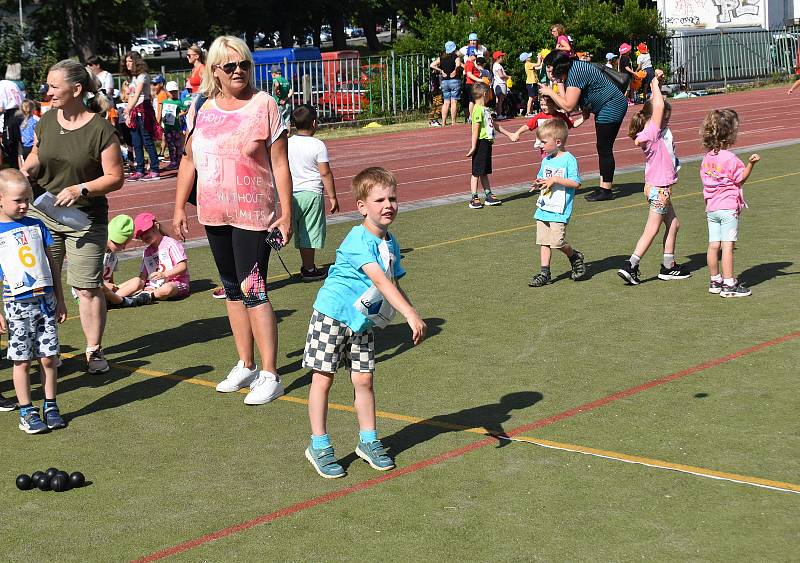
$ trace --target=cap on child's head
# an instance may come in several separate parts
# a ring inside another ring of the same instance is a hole
[[[164,84],[166,81],[163,75],[159,74],[152,78],[151,83],[154,84]]]
[[[519,58],[520,62],[524,62],[532,57],[532,53],[528,52],[524,52],[519,55]]]
[[[138,214],[134,220],[134,237],[139,239],[143,233],[152,228],[156,221],[155,216],[149,212],[145,212]]]
[[[121,245],[126,243],[130,240],[134,233],[134,222],[132,218],[125,214],[119,214],[108,222],[108,239],[117,244]]]
[[[180,89],[176,81],[169,81],[171,82],[167,82],[165,88],[167,92],[179,91]]]
[[[271,73],[274,74],[282,74],[281,67],[278,65],[273,65],[271,68]]]
[[[493,53],[493,57],[491,57],[495,60],[506,55],[507,54],[503,52],[498,50]]]
[[[444,47],[446,55],[447,54],[453,53],[456,49],[457,47],[454,41],[447,41]]]
[[[637,50],[642,54],[647,54],[648,52],[648,48],[646,44],[642,42],[637,45]]]
[[[475,34],[474,32],[469,34],[468,39],[470,41],[476,41],[478,40],[478,36],[476,32]]]
[[[605,57],[607,61],[613,60],[617,55],[611,52],[607,52]]]
[[[631,45],[626,43],[622,43],[619,47],[619,53],[620,55],[624,54],[629,53],[632,49]]]

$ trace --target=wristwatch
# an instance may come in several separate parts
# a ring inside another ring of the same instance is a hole
[[[84,183],[79,184],[79,185],[81,189],[80,192],[80,196],[83,197],[88,197],[90,192],[89,191],[87,185]]]

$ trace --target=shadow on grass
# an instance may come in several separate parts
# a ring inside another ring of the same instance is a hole
[[[375,358],[376,363],[384,362],[412,348],[410,328],[404,323],[396,323],[382,329],[375,329]],[[290,358],[295,357],[301,358],[279,369],[279,375],[283,376],[291,374],[302,369],[302,358],[305,348],[300,348],[286,355]],[[424,320],[428,328],[426,340],[436,336],[442,331],[442,325],[446,323],[442,318],[425,318]],[[311,381],[311,371],[306,371],[305,373],[291,382],[284,390],[287,394],[294,390],[310,385]]]
[[[522,191],[510,195],[499,198],[505,203],[511,202],[517,200],[534,198],[538,199],[539,195],[538,191],[533,192],[529,191]]]
[[[178,326],[136,337],[128,341],[105,348],[106,354],[125,354],[113,358],[112,362],[127,362],[133,360],[144,359],[156,354],[172,351],[194,344],[200,344],[231,336],[231,330],[227,315],[203,319],[196,319]],[[294,313],[294,310],[274,310],[278,322]]]
[[[213,366],[201,365],[182,369],[163,377],[144,377],[121,389],[112,392],[74,412],[67,412],[62,415],[68,423],[80,417],[106,410],[124,406],[137,401],[144,401],[155,397],[169,390],[182,381],[213,371]],[[130,362],[125,365],[132,370],[147,364],[145,362]],[[122,372],[126,375],[130,375],[129,371],[116,368],[110,372]]]
[[[193,294],[210,290],[219,286],[215,283],[208,279],[202,279],[198,280],[190,280],[190,293]]]
[[[632,195],[639,195],[643,196],[644,183],[640,182],[615,184],[613,189],[614,195],[614,200],[628,197]],[[596,185],[588,186],[584,185],[583,187],[576,191],[576,195],[587,195],[600,188]],[[588,202],[591,203],[603,203],[601,202]],[[643,202],[646,202],[643,197]]]
[[[774,262],[757,265],[742,271],[739,277],[747,287],[755,286],[775,278],[783,276],[795,275],[800,274],[800,272],[787,272],[781,271],[792,266],[794,262]]]
[[[531,391],[524,391],[506,394],[496,403],[473,407],[452,413],[436,416],[408,425],[397,432],[381,439],[389,454],[393,458],[414,447],[449,432],[460,432],[473,428],[484,429],[490,434],[498,436],[506,436],[503,424],[510,420],[512,411],[525,409],[534,405],[543,399],[542,393]],[[346,468],[358,458],[354,452],[338,461]],[[510,441],[500,439],[497,444],[498,448],[508,445]]]

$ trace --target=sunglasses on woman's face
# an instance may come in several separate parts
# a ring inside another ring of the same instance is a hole
[[[243,72],[247,72],[250,70],[252,63],[248,60],[243,60],[236,62],[230,62],[220,65],[216,65],[226,74],[231,74],[235,71],[238,66]]]

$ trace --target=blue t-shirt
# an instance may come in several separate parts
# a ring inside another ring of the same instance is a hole
[[[3,301],[18,301],[35,297],[54,291],[52,285],[40,287],[35,287],[42,284],[36,282],[43,276],[53,278],[44,250],[53,244],[53,236],[41,220],[29,217],[23,217],[15,221],[7,222],[0,222],[0,274],[3,279]],[[7,272],[15,271],[23,287],[33,287],[31,290],[20,292],[14,295],[8,281]]]
[[[554,184],[549,194],[540,196],[537,202],[537,209],[534,215],[534,219],[547,222],[568,223],[572,213],[575,193],[575,188],[567,188],[558,184]],[[542,179],[553,177],[567,178],[580,184],[581,180],[578,169],[577,159],[569,152],[563,152],[554,156],[547,155],[542,161],[537,178]]]
[[[395,238],[390,235],[384,240],[377,237],[362,225],[358,225],[351,230],[337,250],[335,263],[330,269],[326,279],[319,291],[313,307],[317,311],[343,323],[356,333],[364,332],[373,326],[373,322],[355,308],[355,302],[373,286],[372,280],[364,273],[362,266],[371,263],[378,263],[390,278],[399,279],[405,275],[405,271],[400,264],[400,248]]]
[[[22,146],[26,148],[31,148],[34,144],[34,138],[35,128],[40,118],[32,114],[20,129]]]

